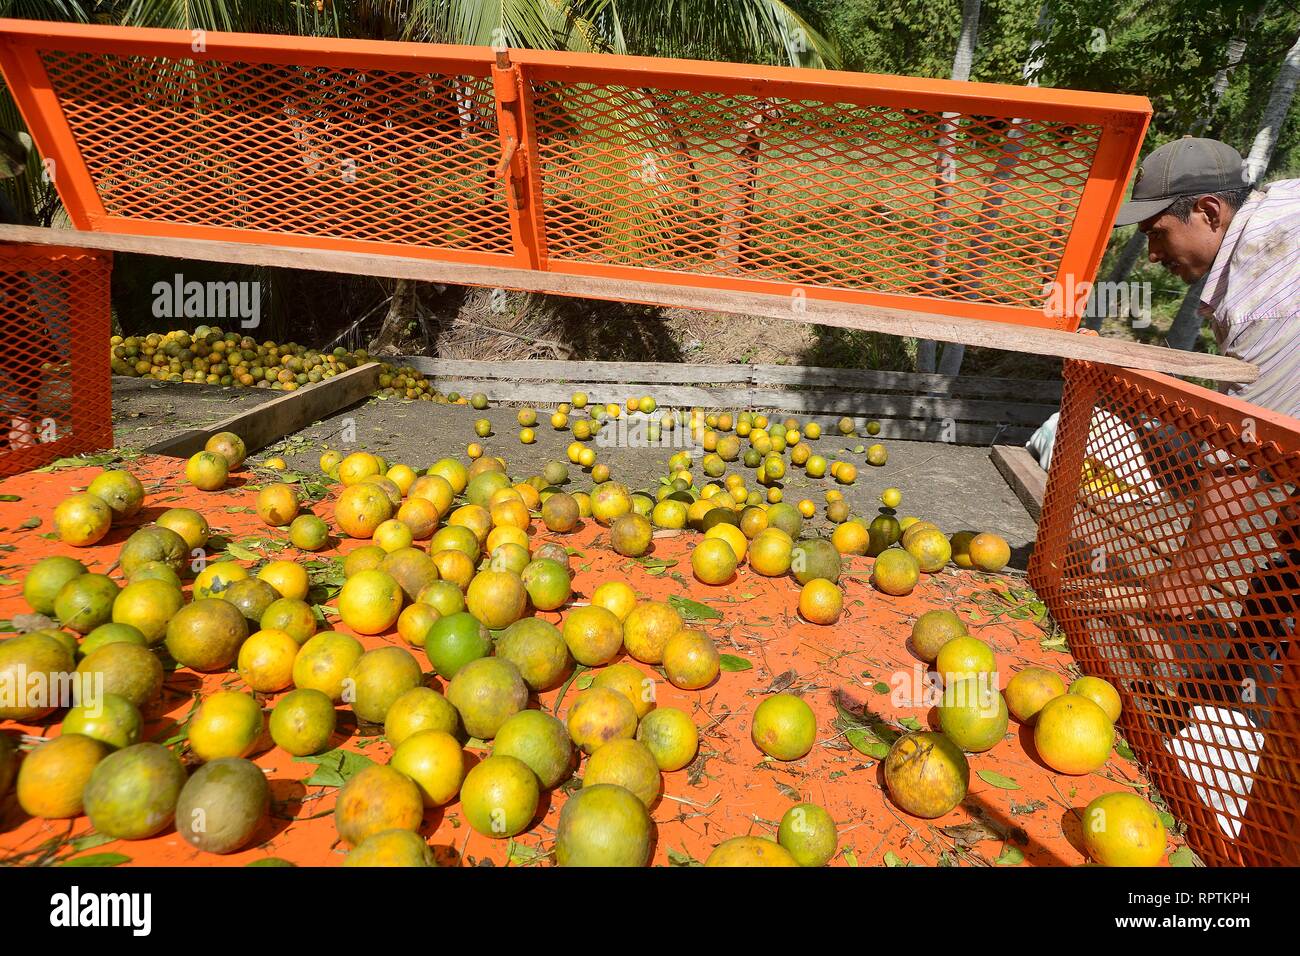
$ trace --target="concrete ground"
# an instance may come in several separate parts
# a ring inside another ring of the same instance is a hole
[[[1037,529],[1034,522],[990,460],[987,448],[900,440],[884,442],[890,456],[884,467],[867,466],[864,452],[854,451],[875,441],[865,436],[844,438],[834,432],[834,419],[822,419],[823,437],[812,443],[815,453],[855,463],[859,476],[852,486],[837,485],[831,478],[809,479],[800,468],[791,467],[782,486],[786,502],[809,498],[819,507],[810,529],[827,535],[831,527],[824,517],[825,491],[835,486],[842,490],[854,516],[874,517],[880,506],[879,495],[886,487],[897,487],[904,497],[898,515],[914,515],[934,522],[947,533],[959,530],[991,531],[1002,535],[1013,548],[1012,566],[1024,568]],[[372,399],[322,420],[251,456],[255,462],[278,454],[295,470],[316,472],[320,454],[327,449],[373,451],[392,463],[403,462],[420,469],[447,455],[464,458],[467,444],[478,440],[488,454],[503,457],[516,481],[539,473],[549,460],[568,462],[566,450],[573,437],[570,430],[554,430],[548,422],[552,408],[537,407],[536,443],[526,446],[519,441],[518,406],[496,406],[480,412],[468,406]],[[227,417],[269,398],[259,390],[114,378],[115,439],[120,447],[142,447],[184,430]],[[653,492],[665,470],[668,457],[681,446],[631,447],[626,431],[608,426],[592,445],[615,479],[633,489]],[[577,465],[570,465],[572,490],[588,490],[591,480]],[[493,434],[481,439],[474,434],[474,421],[485,417],[493,424]],[[734,461],[728,470],[740,471],[750,488],[758,488],[751,470]]]

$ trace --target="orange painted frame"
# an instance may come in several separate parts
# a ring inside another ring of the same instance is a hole
[[[492,264],[673,285],[805,296],[832,301],[917,310],[1022,325],[1073,330],[1079,325],[1078,302],[1068,302],[1064,315],[1050,316],[1040,309],[958,299],[622,265],[552,260],[547,254],[541,181],[530,91],[534,82],[607,83],[721,94],[798,97],[855,105],[997,116],[1098,126],[1102,132],[1060,256],[1056,282],[1075,287],[1094,278],[1152,111],[1145,97],[790,68],[669,59],[524,50],[497,52],[484,47],[203,32],[203,52],[194,51],[195,32],[0,19],[0,67],[43,155],[58,165],[57,189],[77,228],[130,234],[250,242],[268,241],[298,247],[422,257],[457,262]],[[39,56],[41,50],[276,63],[345,68],[449,72],[493,79],[502,138],[502,175],[507,175],[513,255],[415,246],[386,242],[138,220],[107,215]],[[509,136],[519,143],[510,155]]]

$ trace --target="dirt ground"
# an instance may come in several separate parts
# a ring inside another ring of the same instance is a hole
[[[932,521],[947,533],[960,530],[993,531],[1003,536],[1013,548],[1012,567],[1025,568],[1036,529],[1033,520],[989,459],[988,448],[896,440],[885,443],[890,456],[884,467],[867,466],[864,449],[875,441],[865,436],[845,438],[834,432],[834,419],[820,419],[824,435],[812,444],[817,455],[851,461],[858,466],[858,478],[852,486],[838,486],[831,478],[811,479],[792,466],[782,484],[785,501],[814,500],[819,510],[811,526],[818,533],[829,534],[831,527],[824,517],[825,491],[836,486],[843,491],[853,514],[871,518],[879,511],[881,490],[893,486],[904,494],[899,515],[911,514]],[[390,463],[403,462],[422,469],[443,456],[463,456],[468,443],[479,440],[487,454],[504,457],[516,481],[538,473],[549,459],[567,462],[566,448],[573,439],[571,431],[551,428],[548,408],[538,407],[537,442],[525,447],[518,439],[517,407],[494,407],[482,412],[466,406],[374,399],[337,413],[252,456],[256,462],[278,454],[296,470],[315,474],[319,457],[326,448],[367,450],[383,455]],[[138,447],[252,406],[265,397],[262,392],[185,384],[143,385],[138,379],[114,378],[115,437],[119,447]],[[614,478],[635,490],[653,491],[666,471],[667,458],[678,448],[669,436],[661,447],[632,447],[625,431],[620,445],[616,428],[607,428],[592,444]],[[575,465],[570,467],[573,490],[589,488],[591,480]],[[494,432],[484,440],[476,437],[473,426],[479,417],[491,420]],[[751,488],[753,471],[734,464],[730,468],[746,476]]]
[[[1067,777],[1047,769],[1033,749],[1033,734],[1013,721],[1004,739],[985,753],[971,754],[969,795],[954,810],[932,821],[909,816],[893,804],[883,786],[880,756],[897,733],[936,725],[935,711],[918,691],[925,669],[907,641],[917,615],[934,607],[952,609],[996,651],[1001,683],[1027,664],[1050,668],[1069,680],[1076,669],[1057,636],[1036,624],[1032,599],[1019,576],[948,569],[925,577],[909,597],[888,597],[870,587],[868,557],[846,559],[844,614],[835,626],[810,625],[796,614],[798,587],[790,578],[763,578],[744,565],[729,584],[710,588],[691,578],[688,556],[697,534],[668,532],[655,539],[652,563],[623,558],[608,548],[606,532],[591,522],[565,537],[552,535],[534,521],[534,545],[557,539],[572,550],[574,602],[581,603],[605,580],[625,580],[645,599],[689,599],[687,624],[711,636],[728,665],[712,684],[698,691],[681,690],[664,681],[658,668],[636,665],[655,681],[658,704],[686,710],[700,730],[700,754],[687,768],[663,775],[661,795],[650,805],[655,827],[652,862],[657,865],[694,865],[725,839],[740,835],[773,836],[780,817],[798,800],[825,806],[838,825],[839,847],[834,866],[1060,866],[1084,862],[1079,812],[1102,793],[1135,790],[1158,799],[1133,761],[1117,752],[1094,774]],[[332,815],[340,776],[308,760],[294,760],[264,738],[251,756],[271,780],[271,812],[246,849],[220,857],[197,852],[171,828],[143,841],[108,840],[92,831],[87,819],[43,820],[26,817],[11,795],[0,802],[0,864],[45,864],[75,859],[90,865],[242,865],[275,856],[302,865],[337,865],[343,858]],[[272,558],[302,561],[318,575],[363,540],[345,540],[314,556],[292,548],[283,530],[264,527],[249,506],[268,473],[239,471],[225,490],[205,494],[185,484],[176,460],[144,456],[125,461],[148,489],[145,508],[97,545],[75,551],[92,572],[112,572],[123,540],[168,507],[194,507],[207,515],[214,531],[212,554],[236,542],[250,569]],[[50,512],[70,487],[84,487],[100,469],[93,466],[19,475],[0,484],[0,620],[25,612],[20,579],[33,561],[70,550],[51,534]],[[560,807],[580,781],[576,779],[543,797],[530,830],[510,840],[492,840],[470,829],[458,801],[428,812],[420,828],[441,865],[543,865],[549,862]],[[791,763],[764,758],[750,739],[753,710],[767,695],[784,690],[802,696],[817,716],[816,742],[808,755]],[[234,672],[203,674],[168,664],[161,700],[146,709],[145,739],[168,743],[190,765],[183,726],[199,694],[244,687]],[[386,762],[391,749],[375,727],[360,726],[343,705],[328,764],[343,760]],[[565,717],[587,674],[567,689],[548,690],[529,703]],[[41,723],[3,726],[36,738],[58,735],[58,716]],[[366,648],[406,644],[395,631],[359,638]],[[327,594],[314,593],[331,628],[347,632]],[[424,416],[425,408],[412,406],[408,420],[392,417],[394,432]],[[329,520],[333,516],[333,490],[312,509]],[[460,444],[460,430],[444,425],[438,443]],[[471,741],[471,762],[488,752]],[[538,612],[538,616],[558,624],[561,612]],[[428,686],[446,689],[435,676],[425,675]],[[280,695],[258,695],[268,709]]]
[[[141,449],[194,428],[200,428],[256,406],[279,394],[268,390],[223,387],[212,385],[188,383],[163,383],[148,379],[113,376],[113,421],[115,447]]]

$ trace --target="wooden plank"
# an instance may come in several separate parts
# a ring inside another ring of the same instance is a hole
[[[967,421],[998,424],[1016,424],[1037,427],[1057,409],[1053,406],[981,401],[965,399],[945,399],[922,396],[867,394],[844,391],[802,391],[754,390],[755,405],[785,410],[803,410],[870,418],[880,415],[902,419]]]
[[[427,376],[457,378],[531,380],[582,384],[592,382],[624,384],[630,387],[636,384],[727,384],[750,385],[752,377],[748,366],[736,364],[726,365],[695,365],[678,363],[568,361],[544,360],[492,361],[445,359],[422,356],[404,356],[392,361],[413,367]]]
[[[1259,368],[1235,359],[1054,330],[921,312],[816,299],[816,288],[794,309],[791,295],[742,292],[672,284],[675,277],[646,273],[645,282],[385,255],[329,251],[255,243],[183,239],[6,225],[0,227],[0,241],[74,246],[207,261],[314,270],[536,292],[768,318],[953,342],[968,345],[1086,360],[1218,381],[1246,383],[1258,379]]]
[[[1041,514],[1047,474],[1024,446],[994,445],[990,455],[992,461],[1034,520],[1038,520]]]
[[[858,369],[840,369],[797,366],[752,365],[753,381],[758,385],[826,386],[900,391],[916,394],[994,398],[1013,396],[1018,399],[1039,401],[1059,404],[1063,383],[1059,381],[1025,380],[958,376]]]
[[[376,362],[371,362],[306,388],[291,392],[218,422],[205,429],[194,429],[142,449],[147,453],[187,458],[202,449],[210,436],[223,431],[233,431],[243,439],[250,453],[274,443],[286,436],[370,396],[378,389],[381,365]]]

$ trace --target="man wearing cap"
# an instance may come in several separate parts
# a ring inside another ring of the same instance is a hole
[[[1210,323],[1221,353],[1258,366],[1260,376],[1254,383],[1227,385],[1224,390],[1238,398],[1295,417],[1300,417],[1300,180],[1283,180],[1255,190],[1244,181],[1242,156],[1232,147],[1219,141],[1187,136],[1154,150],[1138,168],[1130,201],[1120,209],[1115,226],[1135,224],[1148,238],[1148,257],[1191,285],[1204,277],[1199,311]]]
[[[1239,720],[1244,741],[1280,711],[1279,686],[1289,684],[1289,640],[1268,631],[1264,619],[1283,627],[1296,616],[1296,490],[1221,449],[1206,448],[1192,477],[1175,481],[1174,494],[1191,503],[1189,525],[1166,570],[1147,580],[1147,626],[1135,626],[1133,636],[1191,680],[1178,688],[1178,699],[1215,725],[1181,730],[1181,735],[1208,739]],[[1130,201],[1121,208],[1115,226],[1134,224],[1148,237],[1148,257],[1191,285],[1204,278],[1198,312],[1210,321],[1220,352],[1259,367],[1255,383],[1226,385],[1224,391],[1240,400],[1293,417],[1300,416],[1300,180],[1283,180],[1256,190],[1246,183],[1240,153],[1216,140],[1185,137],[1154,150],[1138,168]],[[1273,807],[1285,797],[1286,756],[1273,744],[1261,748],[1252,802],[1240,786],[1213,798],[1224,834],[1257,845],[1276,842],[1260,830],[1288,831],[1295,822],[1279,820]],[[1281,859],[1298,863],[1296,841],[1282,839]],[[1233,544],[1225,540],[1226,528],[1247,536]],[[1167,447],[1150,450],[1167,461],[1177,453]],[[1164,439],[1174,438],[1171,423],[1163,423]],[[1161,728],[1172,736],[1182,721]],[[1253,553],[1247,558],[1235,550],[1244,546]],[[1184,434],[1172,444],[1188,443]]]

